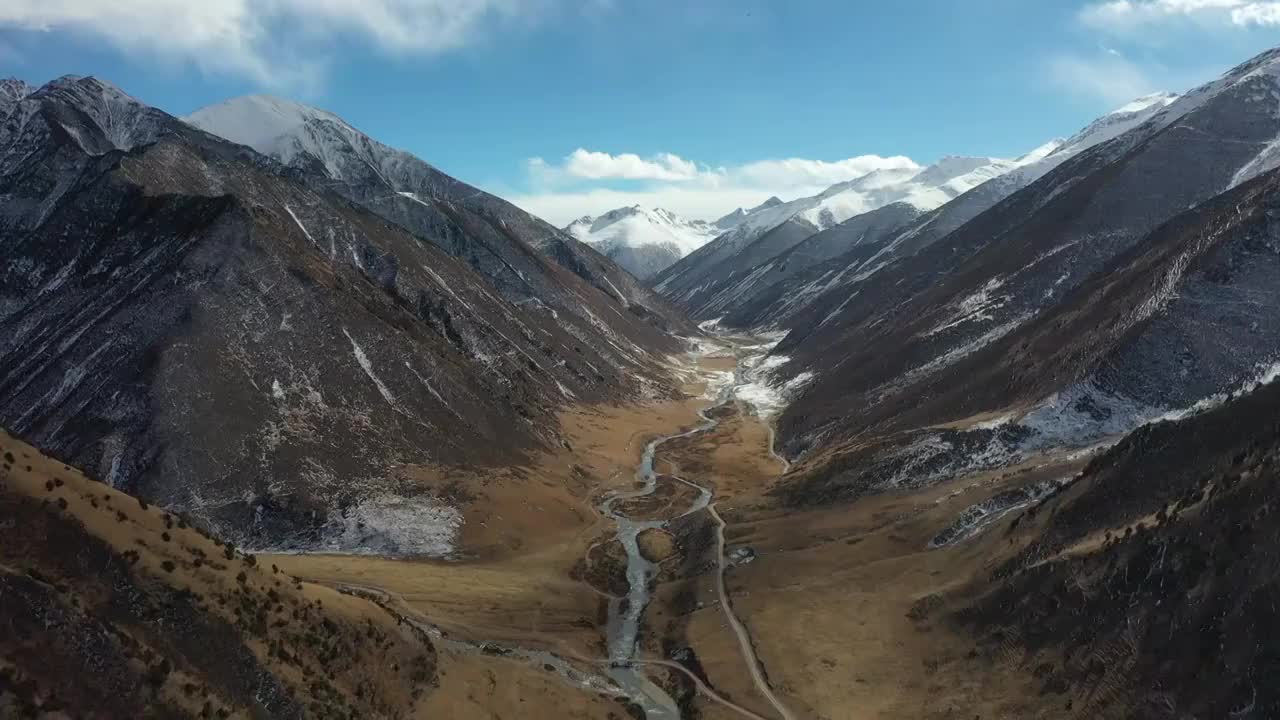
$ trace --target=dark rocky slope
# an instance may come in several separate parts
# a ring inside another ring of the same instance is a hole
[[[1148,719],[1198,717],[1260,719],[1280,716],[1280,691],[1272,680],[1280,666],[1276,629],[1280,626],[1280,526],[1272,518],[1280,502],[1280,386],[1271,385],[1195,418],[1145,427],[1093,462],[1069,488],[1015,519],[1006,542],[1025,548],[985,580],[950,598],[952,620],[979,638],[979,652],[999,662],[1012,661],[1040,677],[1047,705],[1064,708],[1063,717]]]
[[[815,398],[801,401],[811,410],[820,406],[828,422],[826,441],[847,448],[837,458],[799,467],[785,493],[795,502],[814,502],[891,487],[919,485],[964,471],[1005,464],[1057,447],[1082,447],[1106,441],[1152,419],[1184,415],[1214,404],[1227,393],[1271,379],[1280,366],[1280,326],[1274,320],[1280,297],[1280,173],[1274,171],[1175,218],[1117,257],[1111,270],[1091,276],[1051,308],[944,366],[899,375],[899,359],[889,358],[862,366],[862,376],[845,378],[841,391],[817,406]],[[903,332],[921,335],[954,319],[935,315],[901,323]],[[972,416],[988,418],[945,430],[938,425]],[[842,400],[857,397],[861,412],[850,417]]]
[[[958,420],[984,412],[1041,410],[1033,425],[1087,425],[1073,441],[1126,431],[1151,410],[1174,410],[1248,381],[1275,357],[1280,345],[1265,316],[1276,305],[1270,289],[1275,177],[1237,188],[1235,194],[1189,211],[1230,187],[1280,133],[1275,103],[1280,101],[1280,53],[1271,52],[1186,96],[1135,130],[1081,154],[920,253],[885,268],[855,286],[832,289],[792,319],[793,330],[775,352],[791,359],[781,369],[782,380],[806,373],[812,378],[778,422],[785,449],[793,455],[818,445]],[[1107,279],[1135,275],[1123,289]],[[1225,337],[1236,346],[1236,353],[1219,352]]]
[[[395,223],[470,266],[504,297],[514,302],[536,302],[591,323],[602,322],[639,343],[671,349],[669,333],[693,331],[681,314],[616,264],[564,232],[508,202],[458,180],[409,153],[386,146],[328,112],[277,98],[249,95],[195,112],[184,119],[197,127],[247,145],[284,164],[289,174],[315,189],[336,193]],[[613,300],[625,313],[601,307],[590,288]]]
[[[93,481],[0,432],[0,610],[0,718],[282,718],[415,717],[415,705],[438,685],[437,654],[428,635],[373,606],[303,583],[190,526],[187,520]]]
[[[0,271],[0,423],[42,448],[152,501],[196,514],[244,543],[436,554],[447,551],[451,514],[402,478],[405,467],[514,462],[523,451],[559,444],[554,413],[566,403],[613,401],[667,392],[660,357],[679,343],[660,329],[661,317],[627,300],[623,288],[608,296],[579,278],[613,266],[598,256],[552,242],[543,249],[578,268],[573,274],[518,241],[507,244],[548,285],[565,279],[544,297],[524,286],[524,299],[513,302],[473,269],[422,238],[303,180],[272,160],[189,127],[97,80],[66,78],[27,96],[10,110],[0,137],[0,245],[8,260]],[[453,231],[497,232],[494,226],[455,209]]]

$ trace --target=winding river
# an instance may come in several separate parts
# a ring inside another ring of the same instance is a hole
[[[650,599],[650,581],[658,569],[640,553],[638,537],[644,530],[664,527],[670,520],[634,520],[614,507],[620,501],[651,495],[657,488],[657,474],[654,466],[657,449],[665,442],[706,432],[719,424],[709,413],[735,400],[736,390],[750,374],[744,367],[751,365],[740,358],[734,371],[732,382],[721,389],[714,403],[700,412],[702,423],[687,431],[657,438],[646,445],[635,476],[642,485],[634,491],[610,493],[599,506],[602,513],[616,521],[618,539],[626,552],[628,592],[625,598],[610,601],[608,623],[609,674],[645,712],[647,720],[679,719],[679,709],[669,695],[647,678],[641,667],[647,663],[639,658],[638,635],[645,609]],[[745,628],[732,610],[725,587],[724,523],[715,509],[712,490],[679,477],[672,479],[698,489],[699,497],[675,519],[708,509],[717,526],[717,588],[723,611],[740,644],[744,662],[748,665],[753,681],[764,697],[784,720],[793,720],[793,714],[777,697],[765,678]],[[750,717],[761,717],[735,704],[735,709]],[[785,472],[787,463],[777,454]],[[773,440],[770,427],[770,453]]]
[[[750,374],[740,357],[731,382],[722,387],[712,404],[698,413],[703,422],[688,430],[654,439],[645,446],[634,478],[641,484],[634,490],[608,493],[597,508],[616,523],[616,535],[626,554],[627,596],[610,600],[607,626],[608,660],[561,656],[548,652],[491,643],[449,639],[441,630],[419,616],[407,601],[381,588],[340,583],[335,586],[345,592],[382,600],[388,608],[393,601],[404,608],[402,619],[429,634],[435,642],[462,651],[496,654],[516,658],[555,672],[572,685],[594,692],[622,692],[643,709],[647,720],[680,720],[681,714],[676,702],[643,672],[645,666],[663,666],[686,674],[704,695],[751,720],[770,720],[720,695],[682,665],[669,661],[640,658],[638,638],[643,616],[650,599],[650,583],[658,569],[640,553],[638,537],[645,530],[665,527],[671,520],[636,520],[614,507],[620,502],[651,495],[656,491],[658,475],[654,467],[657,448],[671,440],[693,436],[715,428],[720,423],[709,414],[735,400],[736,390]],[[717,587],[721,606],[737,639],[755,685],[783,720],[795,718],[770,689],[743,625],[734,614],[725,587],[725,525],[713,504],[713,492],[708,488],[674,475],[671,479],[697,489],[700,495],[676,519],[706,510],[717,525]],[[579,670],[569,659],[604,666],[610,679]],[[618,687],[611,689],[609,680]]]
[[[733,394],[731,385],[722,389],[714,404],[700,412],[703,422],[691,430],[657,438],[646,445],[635,477],[643,485],[634,491],[610,493],[600,505],[601,512],[616,522],[618,539],[626,552],[628,592],[625,598],[610,600],[608,622],[609,674],[645,711],[647,720],[676,719],[680,717],[679,709],[669,695],[647,678],[636,662],[638,654],[638,635],[644,611],[650,600],[649,581],[656,572],[656,566],[644,558],[639,548],[638,537],[644,530],[661,528],[669,522],[664,520],[633,520],[613,508],[620,501],[651,495],[657,488],[657,475],[654,465],[656,452],[659,446],[668,441],[701,433],[716,427],[719,422],[708,416],[711,411],[731,401]],[[713,495],[709,489],[684,480],[679,480],[699,490],[699,498],[678,518],[701,511],[710,504]]]

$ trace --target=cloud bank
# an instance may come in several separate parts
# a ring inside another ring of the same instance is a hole
[[[1096,29],[1114,33],[1126,33],[1181,22],[1191,22],[1203,25],[1227,25],[1239,27],[1264,26],[1280,26],[1280,2],[1249,0],[1109,0],[1088,4],[1081,10],[1080,18],[1083,23]]]
[[[344,41],[359,41],[385,53],[441,53],[472,43],[487,28],[536,18],[560,0],[110,0],[6,0],[0,4],[0,27],[31,31],[64,31],[105,40],[122,51],[190,64],[205,72],[242,76],[267,86],[287,86],[316,81],[323,72],[328,50]]]

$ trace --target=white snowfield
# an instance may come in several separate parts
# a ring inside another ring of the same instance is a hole
[[[715,238],[720,230],[713,225],[704,221],[688,220],[662,208],[649,209],[636,205],[610,211],[598,217],[583,217],[568,225],[564,230],[580,241],[607,248],[623,247],[640,248],[647,246],[671,247],[681,258]]]

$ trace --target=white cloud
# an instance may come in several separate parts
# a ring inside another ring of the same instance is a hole
[[[1063,54],[1050,57],[1047,68],[1049,79],[1054,85],[1067,92],[1088,100],[1100,100],[1109,105],[1117,107],[1136,98],[1165,88],[1160,88],[1142,67],[1130,61],[1117,51],[1110,49],[1096,56],[1083,56],[1071,54]]]
[[[1093,28],[1113,33],[1128,33],[1175,23],[1191,23],[1204,26],[1246,27],[1280,25],[1280,2],[1252,0],[1108,0],[1087,5],[1081,10],[1080,18],[1083,23]]]
[[[486,25],[534,16],[557,0],[111,0],[6,0],[0,4],[0,27],[34,31],[66,31],[103,39],[121,50],[190,63],[204,71],[240,75],[270,86],[316,80],[326,61],[325,49],[344,39],[355,39],[391,53],[437,53],[457,48],[474,40]]]
[[[905,156],[884,157],[876,155],[863,155],[833,162],[794,158],[753,162],[730,170],[725,173],[737,181],[748,185],[773,186],[783,183],[793,185],[815,185],[828,186],[864,175],[878,169],[912,168],[918,165]]]
[[[579,148],[567,157],[562,167],[552,168],[539,158],[532,160],[530,164],[550,173],[560,172],[569,177],[594,180],[609,179],[683,181],[696,179],[700,173],[696,164],[671,153],[660,153],[646,160],[633,153],[614,155],[604,152],[595,152]]]
[[[595,215],[618,207],[639,204],[650,207],[662,207],[691,218],[714,219],[738,207],[754,206],[774,195],[787,199],[817,194],[833,184],[859,177],[875,170],[918,167],[909,157],[865,155],[834,161],[793,158],[762,160],[729,167],[710,168],[668,152],[644,158],[630,152],[616,155],[579,148],[555,165],[539,157],[529,160],[527,168],[537,192],[523,194],[501,193],[517,204],[559,226],[585,214]],[[640,184],[630,189],[598,186],[606,181]]]
[[[871,154],[835,161],[827,161],[796,158],[761,160],[737,166],[711,168],[670,153],[659,153],[646,159],[632,153],[612,154],[579,148],[565,158],[560,165],[552,165],[542,158],[531,158],[526,165],[535,179],[545,184],[562,183],[574,180],[652,180],[672,182],[696,182],[710,187],[739,185],[760,188],[787,188],[796,186],[829,185],[861,176],[878,169],[918,167],[915,162],[904,156],[885,157]]]

